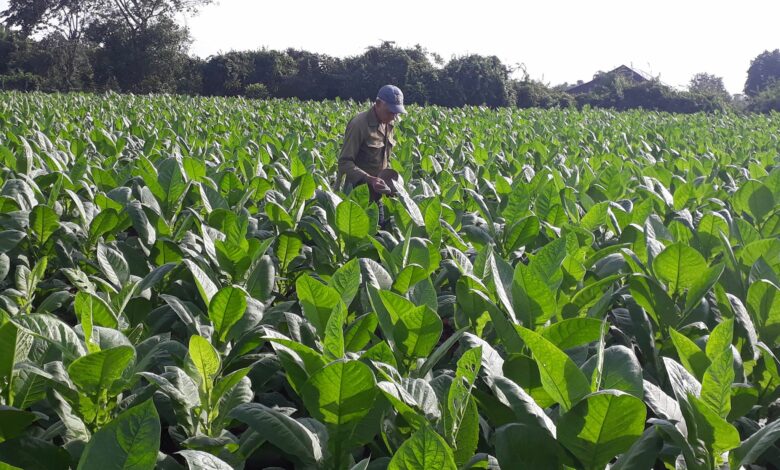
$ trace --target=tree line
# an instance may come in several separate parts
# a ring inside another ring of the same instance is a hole
[[[405,48],[388,41],[368,48],[360,55],[342,58],[297,49],[233,51],[201,59],[188,54],[191,38],[188,30],[174,20],[177,12],[193,12],[213,0],[10,0],[7,9],[0,14],[0,89],[19,90],[149,93],[171,93],[212,96],[243,96],[251,98],[292,97],[309,100],[342,99],[371,100],[380,86],[392,82],[404,90],[406,102],[454,107],[469,105],[532,107],[606,107],[620,110],[640,108],[674,112],[693,112],[732,109],[763,112],[780,109],[780,50],[762,52],[749,65],[744,97],[735,100],[726,90],[721,78],[703,72],[694,76],[686,90],[676,90],[663,84],[657,77],[636,83],[617,73],[598,72],[586,93],[569,93],[570,84],[551,85],[532,79],[524,72],[502,63],[496,56],[466,55],[446,60],[420,46]]]

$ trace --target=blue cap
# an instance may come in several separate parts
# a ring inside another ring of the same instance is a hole
[[[384,85],[379,91],[376,97],[386,103],[391,112],[398,114],[402,113],[406,113],[403,103],[403,93],[399,88],[393,85]]]

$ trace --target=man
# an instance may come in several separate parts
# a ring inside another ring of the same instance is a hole
[[[377,196],[390,193],[390,189],[379,175],[381,171],[389,167],[388,163],[395,141],[393,134],[394,121],[398,114],[406,113],[403,103],[403,94],[397,86],[385,85],[379,91],[374,105],[368,110],[360,113],[351,119],[346,128],[342,149],[338,163],[337,188],[341,185],[342,177],[344,181],[343,191],[348,191],[360,184],[368,184],[373,194]]]

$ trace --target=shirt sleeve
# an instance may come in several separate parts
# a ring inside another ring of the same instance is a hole
[[[347,125],[344,137],[343,145],[338,162],[339,173],[346,176],[348,181],[359,182],[364,182],[369,175],[356,165],[356,158],[359,152],[362,140],[361,131],[354,119]]]

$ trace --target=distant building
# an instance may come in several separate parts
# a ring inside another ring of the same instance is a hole
[[[649,81],[651,79],[639,72],[638,72],[627,66],[622,65],[610,71],[605,73],[605,75],[617,75],[622,77],[635,84]],[[587,94],[597,87],[599,83],[598,76],[591,81],[583,83],[580,81],[575,85],[567,89],[566,92],[573,95],[582,94]]]

